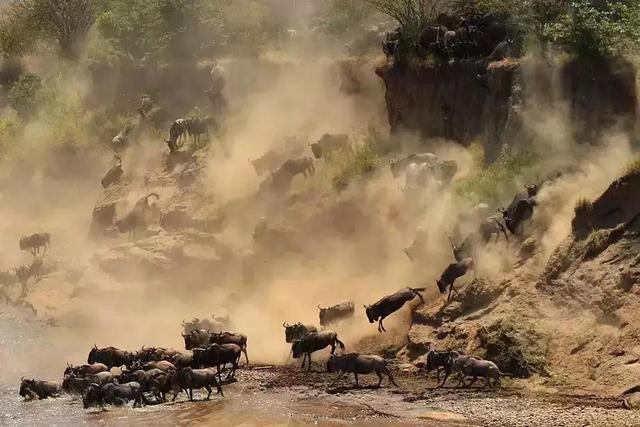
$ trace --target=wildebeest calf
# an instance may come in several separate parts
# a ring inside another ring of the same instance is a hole
[[[208,394],[206,398],[207,400],[211,397],[212,390],[211,386],[215,386],[217,390],[217,394],[223,395],[222,387],[216,378],[217,376],[216,371],[210,368],[202,369],[193,369],[188,367],[181,369],[178,373],[178,383],[181,389],[183,389],[187,395],[190,401],[193,401],[193,389],[205,388],[207,390]]]
[[[417,295],[424,304],[424,300],[418,292],[423,292],[426,288],[408,288],[405,290],[399,291],[393,294],[384,297],[372,305],[364,305],[366,314],[370,323],[374,323],[377,319],[378,323],[378,332],[387,332],[383,325],[383,320],[388,316],[398,310],[407,302],[413,300]]]
[[[449,290],[448,301],[451,297],[451,293],[454,289],[454,284],[456,279],[463,276],[474,267],[474,262],[472,258],[466,258],[459,262],[453,263],[448,266],[436,282],[438,288],[441,293],[445,293],[449,286]]]
[[[379,379],[377,386],[379,388],[383,379],[383,374],[388,376],[391,383],[397,387],[397,386],[389,370],[385,359],[376,355],[363,355],[355,353],[351,353],[340,356],[332,355],[327,363],[327,372],[339,372],[338,376],[331,385],[335,384],[345,373],[354,373],[356,386],[359,386],[358,379],[358,374],[368,374],[375,372]]]
[[[31,379],[26,379],[22,378],[19,391],[20,396],[26,399],[31,399],[36,397],[39,399],[45,399],[51,397],[58,397],[62,392],[62,388],[58,383],[53,382]]]
[[[323,308],[318,304],[320,325],[324,327],[341,320],[343,320],[353,316],[354,312],[354,305],[352,301],[344,301],[340,303],[331,307]]]

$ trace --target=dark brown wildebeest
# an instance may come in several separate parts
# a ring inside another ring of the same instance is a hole
[[[450,360],[451,351],[440,351],[430,350],[427,355],[425,368],[426,374],[433,370],[436,369],[437,380],[438,386],[440,387],[445,384],[440,385],[440,373],[441,369],[445,371],[445,382],[450,372]]]
[[[534,184],[525,186],[526,191],[517,194],[506,209],[502,208],[498,210],[503,216],[507,229],[514,235],[519,234],[522,230],[523,223],[532,217],[534,209],[537,204],[535,196],[536,197],[539,190],[539,186]]]
[[[383,374],[388,376],[391,383],[397,387],[392,375],[388,367],[385,359],[376,355],[363,355],[356,353],[350,353],[341,356],[331,355],[327,363],[327,372],[339,372],[338,376],[331,385],[333,385],[347,373],[353,373],[355,377],[355,384],[359,388],[358,378],[358,374],[365,375],[375,372],[379,379],[377,386],[379,388],[383,379]]]
[[[166,360],[162,360],[160,361],[154,361],[148,362],[143,365],[143,369],[146,370],[157,369],[164,372],[168,372],[172,370],[176,370],[176,368],[173,364],[172,362]]]
[[[220,345],[216,344],[212,344],[206,347],[195,348],[193,351],[193,357],[192,366],[196,368],[205,368],[216,367],[218,376],[221,382],[220,374],[222,369],[229,362],[232,366],[231,370],[227,376],[227,380],[234,378],[241,355],[241,348],[235,344],[230,343]]]
[[[403,175],[406,171],[409,166],[413,164],[422,164],[433,165],[438,159],[436,155],[432,153],[420,153],[412,154],[396,161],[390,161],[390,169],[394,177],[399,177]]]
[[[62,384],[62,387],[66,392],[71,393],[82,394],[90,384],[94,383],[99,385],[113,382],[114,376],[108,371],[103,371],[92,374],[88,374],[83,376],[77,375],[73,372],[65,374]]]
[[[75,366],[68,364],[62,376],[73,374],[79,376],[84,376],[96,374],[102,372],[108,371],[109,369],[105,364],[101,363],[95,363],[91,364],[86,364],[78,366]]]
[[[474,262],[472,258],[467,258],[458,262],[450,264],[441,275],[440,279],[436,281],[439,291],[444,294],[449,287],[449,292],[447,300],[450,300],[452,291],[454,290],[454,284],[456,279],[465,275],[470,270],[474,268]]]
[[[94,384],[89,385],[83,396],[83,405],[85,409],[94,406],[102,406],[106,404],[111,404],[117,406],[121,406],[126,405],[129,401],[134,401],[134,407],[149,403],[143,394],[141,385],[135,381],[123,384],[117,384],[111,383],[102,385]]]
[[[114,221],[114,223],[120,233],[129,233],[129,236],[135,238],[136,229],[146,226],[150,220],[150,216],[152,215],[153,207],[149,202],[150,197],[155,197],[157,201],[160,196],[156,193],[149,193],[149,194],[139,199],[136,203],[132,210],[123,217]]]
[[[308,370],[311,371],[311,355],[312,353],[323,349],[331,345],[331,354],[335,354],[336,346],[339,346],[343,351],[345,347],[343,342],[338,339],[336,332],[324,330],[326,331],[313,332],[308,334],[300,340],[294,340],[292,344],[292,353],[295,360],[301,356],[303,357],[301,368],[304,369],[305,360],[308,360]]]
[[[107,366],[108,368],[126,366],[130,366],[136,359],[136,354],[110,346],[105,348],[98,348],[94,344],[94,346],[89,353],[87,361],[88,364],[101,363]]]
[[[185,350],[191,350],[198,347],[202,347],[210,343],[210,333],[205,329],[192,330],[192,331],[188,333],[181,333],[185,343]]]
[[[102,188],[107,188],[111,186],[119,183],[121,178],[123,174],[122,161],[120,157],[116,155],[115,157],[117,161],[117,163],[109,169],[101,181]]]
[[[58,397],[63,391],[61,386],[54,382],[31,379],[26,379],[22,378],[19,391],[20,396],[26,399],[34,399],[32,398],[45,399],[51,397]]]
[[[512,376],[509,374],[503,373],[494,362],[473,357],[469,357],[463,356],[456,352],[451,352],[450,361],[450,371],[453,373],[460,372],[460,384],[463,384],[468,387],[470,386],[480,377],[485,378],[485,387],[493,388],[500,383],[500,376]],[[464,384],[464,376],[468,376],[472,377],[472,381],[468,384]],[[490,379],[495,379],[492,385]]]
[[[193,389],[205,388],[208,393],[206,400],[209,400],[212,392],[212,386],[216,387],[217,393],[224,397],[223,391],[219,381],[215,378],[218,376],[215,370],[209,368],[201,369],[194,369],[187,367],[180,370],[177,375],[179,387],[185,391],[190,401],[193,401]]]
[[[179,118],[174,121],[170,127],[169,132],[169,139],[165,141],[168,145],[171,152],[176,152],[181,145],[180,143],[188,134],[188,130],[191,125],[192,119],[188,118]]]
[[[372,305],[364,306],[369,322],[374,323],[377,319],[378,323],[378,332],[387,332],[383,325],[383,321],[386,317],[400,309],[405,303],[412,300],[417,296],[419,297],[422,303],[425,303],[419,292],[423,292],[426,288],[406,288],[406,290],[402,290],[390,295],[384,297]]]
[[[324,327],[331,324],[336,322],[342,320],[352,317],[354,313],[354,306],[353,302],[349,301],[344,301],[336,305],[326,308],[322,308],[318,304],[320,325]]]
[[[245,357],[247,365],[249,365],[249,362],[247,352],[247,338],[244,334],[225,332],[218,333],[214,333],[210,334],[210,343],[213,344],[223,345],[224,344],[234,344],[238,346],[241,350]]]
[[[349,137],[345,134],[325,134],[315,143],[310,144],[311,151],[316,159],[325,159],[331,157],[332,154],[344,150],[350,150]]]
[[[42,232],[44,233],[35,233],[29,236],[22,236],[19,241],[19,246],[20,250],[27,251],[27,250],[34,256],[38,255],[41,250],[46,250],[50,245],[51,237],[50,233]]]
[[[299,340],[307,335],[312,332],[317,332],[317,328],[313,325],[303,324],[299,322],[292,325],[287,323],[283,323],[283,327],[285,328],[285,339],[286,343],[291,343],[295,340]]]

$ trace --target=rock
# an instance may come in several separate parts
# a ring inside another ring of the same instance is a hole
[[[635,392],[624,396],[624,406],[628,409],[632,409],[636,410],[640,409],[640,392]]]

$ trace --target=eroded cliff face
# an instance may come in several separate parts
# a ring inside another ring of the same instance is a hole
[[[446,66],[422,63],[411,63],[401,66],[386,64],[377,68],[376,72],[386,85],[386,100],[389,123],[394,134],[404,131],[417,132],[422,138],[444,138],[457,141],[465,145],[478,138],[484,143],[488,162],[495,157],[503,144],[523,143],[530,135],[524,124],[524,117],[531,110],[539,116],[541,111],[550,114],[560,111],[566,112],[577,141],[594,143],[604,132],[613,128],[632,131],[637,118],[637,92],[634,66],[625,61],[573,61],[562,64],[529,59],[520,61],[508,60],[489,64],[485,74],[474,62],[458,62]]]

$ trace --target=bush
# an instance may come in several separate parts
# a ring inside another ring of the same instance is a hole
[[[492,203],[498,203],[502,195],[514,189],[515,185],[516,179],[538,164],[541,157],[534,153],[526,152],[515,155],[503,151],[495,162],[475,173],[465,179],[459,181],[454,184],[454,191],[457,196],[474,204],[479,202]]]
[[[449,8],[449,2],[445,0],[405,0],[401,1],[395,0],[366,0],[372,7],[397,21],[402,28],[404,37],[410,42],[416,41],[424,27],[434,22],[438,16]]]
[[[38,75],[31,73],[25,73],[14,83],[8,93],[8,101],[12,108],[22,117],[29,117],[35,113],[37,104],[37,96],[41,86],[41,80]]]
[[[352,181],[358,177],[369,175],[377,169],[381,163],[381,161],[375,149],[371,143],[365,143],[356,147],[354,151],[348,154],[342,159],[340,172],[333,178],[333,186],[338,192],[342,191],[348,187]]]
[[[625,169],[624,173],[625,177],[626,175],[639,174],[640,172],[640,159],[636,159],[628,164]]]
[[[589,235],[586,240],[584,244],[583,255],[583,259],[590,259],[595,257],[607,249],[610,243],[609,239],[611,232],[610,230],[593,230]]]
[[[585,198],[580,198],[576,203],[574,207],[574,212],[576,216],[587,216],[591,214],[593,210],[593,206],[592,202]]]
[[[486,328],[478,330],[478,337],[482,346],[486,349],[485,358],[493,361],[499,366],[501,370],[519,377],[526,378],[536,373],[546,375],[547,356],[549,345],[549,338],[539,330],[534,323],[521,320],[502,320]]]

